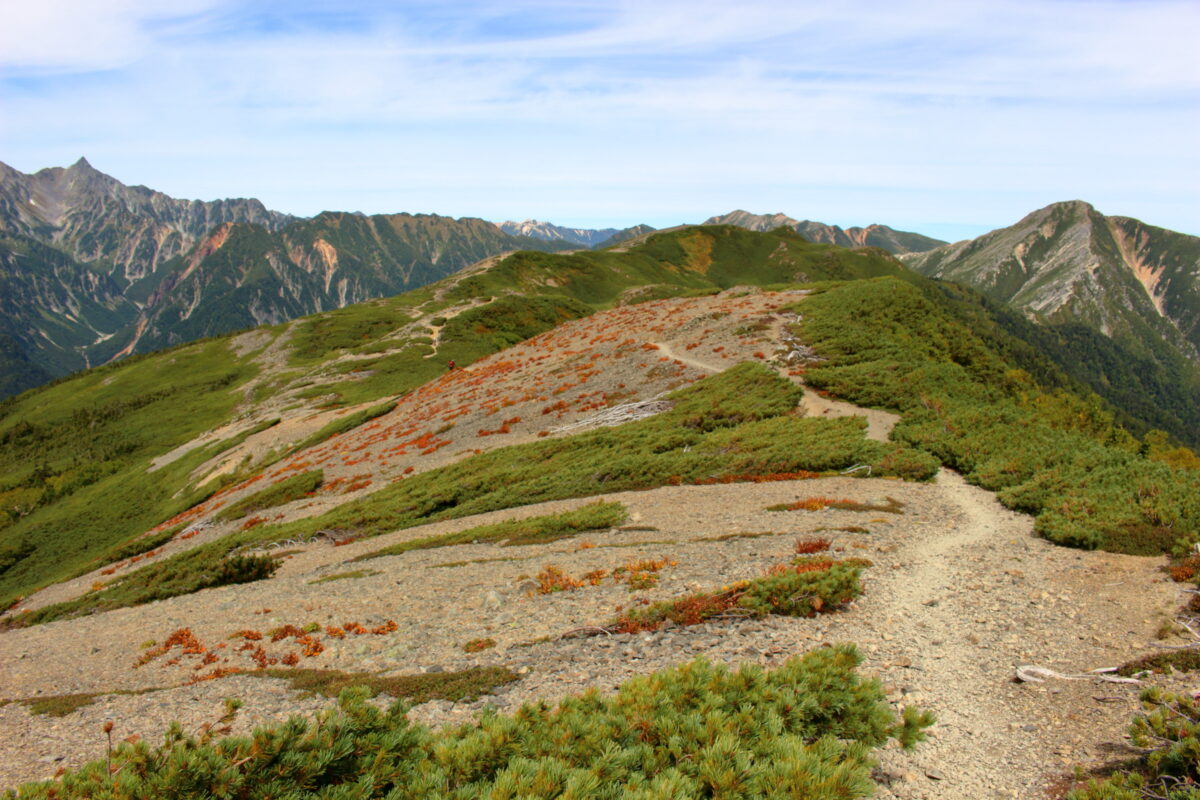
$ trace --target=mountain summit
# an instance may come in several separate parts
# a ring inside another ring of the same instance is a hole
[[[1012,226],[923,253],[904,255],[904,263],[920,273],[973,286],[993,299],[1017,307],[1028,314],[1058,324],[1085,324],[1140,351],[1162,349],[1150,342],[1155,338],[1195,362],[1200,362],[1200,238],[1158,228],[1127,217],[1103,215],[1087,202],[1076,200],[1052,204],[1031,213]]]
[[[256,224],[273,231],[296,219],[292,216],[266,209],[258,199],[246,198],[206,201],[177,199],[143,186],[128,186],[96,169],[83,157],[69,167],[45,168],[29,176],[0,162],[0,232],[29,236],[63,250],[73,258],[124,281],[137,281],[157,271],[164,262],[187,251],[203,236],[217,226],[228,222]]]
[[[622,229],[609,228],[603,229],[589,229],[562,227],[549,222],[528,219],[522,222],[508,221],[496,224],[501,230],[510,235],[523,236],[549,241],[562,241],[590,248],[607,243],[615,243],[634,236],[654,230],[648,226],[640,225]]]

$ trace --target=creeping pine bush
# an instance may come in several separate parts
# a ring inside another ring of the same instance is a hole
[[[121,608],[192,593],[208,588],[252,582],[270,577],[279,566],[278,560],[263,556],[225,556],[225,550],[207,545],[180,554],[159,564],[137,570],[96,591],[68,601],[47,606],[17,618],[21,624],[35,624]]]
[[[607,630],[628,633],[656,630],[668,622],[684,626],[699,624],[715,618],[760,617],[771,615],[811,617],[818,613],[837,610],[861,594],[860,572],[869,562],[853,559],[838,561],[802,556],[785,565],[778,565],[761,577],[736,583],[717,591],[701,592],[627,611],[608,626]]]
[[[251,513],[285,504],[304,497],[320,488],[324,482],[324,472],[320,468],[294,475],[243,498],[220,511],[215,518],[224,521],[241,519]]]
[[[1068,793],[1067,800],[1143,800],[1147,798],[1162,798],[1166,800],[1200,800],[1200,704],[1187,696],[1166,692],[1156,686],[1143,691],[1141,699],[1146,713],[1136,718],[1130,728],[1130,737],[1135,747],[1150,748],[1136,769],[1120,772],[1106,779]]]
[[[420,800],[474,800],[478,798],[569,798],[589,800],[796,797],[823,800],[864,797],[873,793],[871,751],[893,738],[907,748],[922,740],[933,716],[909,707],[898,719],[886,702],[879,682],[856,673],[861,657],[851,645],[817,649],[770,672],[748,665],[735,671],[701,660],[625,683],[614,697],[604,697],[594,690],[552,706],[528,703],[511,716],[488,713],[475,722],[435,731],[408,721],[402,703],[383,711],[365,702],[365,691],[343,691],[337,706],[311,721],[296,717],[280,725],[257,729],[252,736],[211,739],[188,737],[176,724],[158,748],[139,743],[120,745],[113,757],[113,775],[101,761],[64,775],[60,781],[26,785],[6,797],[33,800],[121,800],[152,797],[178,800],[296,798]]]

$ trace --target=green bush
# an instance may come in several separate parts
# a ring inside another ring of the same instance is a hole
[[[140,537],[129,543],[108,553],[101,560],[106,563],[115,563],[154,550],[170,541],[176,534],[180,533],[185,526],[181,524],[172,527],[155,534]]]
[[[251,513],[278,506],[300,499],[318,490],[324,484],[324,473],[321,468],[296,474],[252,494],[220,510],[214,518],[221,521],[239,520]]]
[[[756,616],[775,615],[809,617],[821,611],[836,610],[861,594],[860,574],[862,565],[848,562],[836,562],[824,569],[804,572],[787,571],[751,582],[739,602],[742,607],[754,612]]]
[[[1067,800],[1144,800],[1148,798],[1162,798],[1166,800],[1200,800],[1200,706],[1197,701],[1183,694],[1175,694],[1153,687],[1143,691],[1141,698],[1146,713],[1136,718],[1130,728],[1130,738],[1135,747],[1149,749],[1134,769],[1120,771],[1103,781],[1093,781],[1087,786],[1068,793]]]
[[[638,608],[631,608],[603,629],[608,631],[633,633],[660,629],[667,621],[682,626],[701,624],[709,620],[773,615],[810,617],[822,612],[836,611],[861,594],[860,573],[866,562],[856,560],[834,561],[819,558],[799,557],[788,567],[778,567],[762,577],[736,583],[716,591],[700,592]]]
[[[361,555],[352,560],[359,561],[417,550],[473,543],[500,542],[507,546],[547,543],[587,531],[609,528],[620,524],[627,519],[626,507],[616,502],[595,502],[571,511],[472,527],[463,531],[415,539]]]
[[[99,590],[65,602],[50,605],[15,618],[15,624],[30,625],[132,606],[192,593],[208,588],[250,582],[270,577],[278,567],[278,562],[271,558],[256,556],[241,556],[225,557],[226,548],[209,544],[193,549],[134,571]]]
[[[123,800],[136,797],[205,798],[388,798],[392,800],[473,800],[477,798],[572,798],[587,800],[798,797],[827,800],[868,796],[873,792],[871,751],[894,738],[907,748],[921,740],[933,717],[910,708],[898,719],[887,704],[879,682],[862,678],[855,672],[861,658],[851,645],[817,649],[770,672],[748,665],[735,672],[702,660],[625,683],[614,697],[592,692],[563,700],[557,708],[529,703],[511,716],[487,713],[479,721],[436,731],[409,722],[400,703],[383,712],[365,702],[362,689],[343,692],[338,706],[312,721],[297,717],[283,724],[257,729],[251,737],[192,738],[175,725],[161,747],[121,743],[113,757],[114,775],[102,761],[68,773],[58,782],[26,785],[8,796],[35,800]]]

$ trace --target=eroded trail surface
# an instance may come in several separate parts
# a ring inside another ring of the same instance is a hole
[[[1014,682],[1014,668],[1025,663],[1047,666],[1067,674],[1115,664],[1141,650],[1178,599],[1175,592],[1153,572],[1160,560],[1065,550],[1032,536],[1030,518],[1003,510],[991,494],[967,484],[954,473],[942,472],[937,485],[950,511],[944,524],[929,527],[927,537],[915,531],[874,571],[880,583],[848,616],[854,621],[838,631],[870,648],[896,694],[935,708],[939,720],[934,737],[910,758],[888,754],[882,776],[896,796],[942,798],[1037,797],[1053,777],[1071,763],[1086,763],[1118,755],[1123,749],[1121,734],[1135,707],[1137,688],[1089,681],[1028,684]]]

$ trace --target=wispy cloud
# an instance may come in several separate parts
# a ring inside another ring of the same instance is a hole
[[[0,158],[26,170],[83,155],[118,177],[187,196],[253,194],[284,210],[308,214],[329,206],[373,211],[426,210],[485,216],[536,215],[576,223],[692,221],[735,205],[841,222],[1003,224],[1045,202],[1081,196],[1109,210],[1188,230],[1200,216],[1200,168],[1194,138],[1200,119],[1200,67],[1192,45],[1200,31],[1200,7],[1193,0],[953,2],[675,2],[370,2],[235,3],[212,0],[57,2],[0,9]]]

